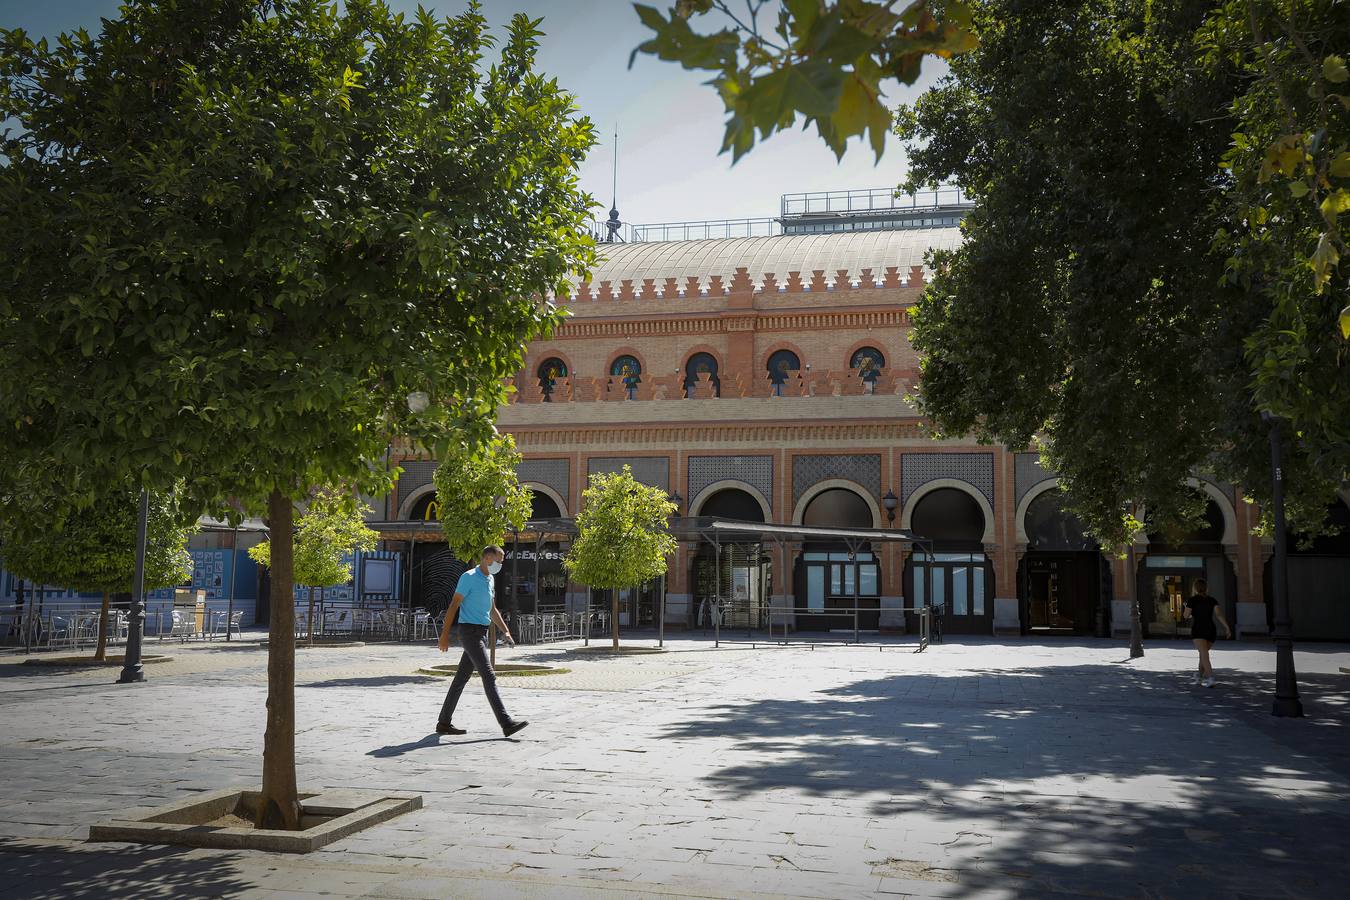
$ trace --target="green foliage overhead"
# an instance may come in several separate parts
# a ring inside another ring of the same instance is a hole
[[[16,226],[0,235],[0,384],[23,388],[0,392],[0,457],[10,460],[50,453],[55,470],[70,474],[75,502],[89,502],[98,485],[136,479],[161,487],[185,478],[192,500],[223,514],[230,498],[256,514],[273,488],[296,499],[327,483],[378,495],[392,482],[381,457],[396,437],[430,449],[468,433],[483,441],[528,342],[547,334],[561,313],[543,299],[592,262],[588,197],[578,186],[576,170],[593,141],[592,129],[557,83],[534,70],[539,23],[516,15],[497,50],[476,4],[455,18],[396,14],[376,0],[332,4],[318,0],[131,0],[95,34],[78,31],[49,44],[16,30],[0,32],[0,115],[10,126],[0,149],[0,203]],[[430,395],[430,409],[414,414],[406,398],[418,390]]]
[[[1231,145],[1219,164],[1231,177],[1220,208],[1226,216],[1215,236],[1214,253],[1225,258],[1227,278],[1245,292],[1256,295],[1259,305],[1245,335],[1245,377],[1252,382],[1255,405],[1288,420],[1300,452],[1327,480],[1342,481],[1350,470],[1350,275],[1343,227],[1350,209],[1350,81],[1342,54],[1350,44],[1350,13],[1343,4],[1309,0],[1258,2],[1228,0],[1213,14],[1198,39],[1211,65],[1233,66],[1242,75],[1242,87],[1229,106]]]
[[[571,579],[594,588],[611,589],[637,586],[666,573],[668,557],[677,550],[677,542],[667,529],[668,519],[678,509],[661,489],[645,485],[635,479],[629,466],[624,466],[621,473],[593,473],[583,495],[584,505],[576,520],[578,533],[563,563]]]
[[[521,459],[511,435],[496,435],[485,444],[477,446],[463,444],[453,445],[451,452],[440,460],[434,476],[443,531],[451,552],[460,560],[470,563],[478,560],[484,547],[501,542],[506,534],[521,527],[530,516],[532,491],[519,484],[516,471]]]
[[[100,495],[91,506],[58,522],[43,520],[44,511],[52,507],[39,503],[25,505],[22,494],[5,503],[0,519],[0,554],[8,570],[22,579],[88,593],[129,593],[133,590],[140,491],[133,487]],[[151,494],[148,514],[144,578],[146,590],[182,585],[191,578],[192,560],[185,547],[192,528],[184,523],[175,491]]]
[[[1141,527],[1134,515],[1142,505],[1159,528],[1192,520],[1203,510],[1185,479],[1200,470],[1240,484],[1247,495],[1267,496],[1270,482],[1268,428],[1259,418],[1264,378],[1283,384],[1291,401],[1279,408],[1293,420],[1285,470],[1293,523],[1315,529],[1346,470],[1350,439],[1332,440],[1333,427],[1350,427],[1343,352],[1330,344],[1342,298],[1321,297],[1319,314],[1312,314],[1313,269],[1295,261],[1302,234],[1273,238],[1280,251],[1235,262],[1224,245],[1236,222],[1249,222],[1239,195],[1244,178],[1265,185],[1253,172],[1230,174],[1260,162],[1265,150],[1234,159],[1235,114],[1262,85],[1251,69],[1256,53],[1236,16],[1248,5],[1138,0],[985,0],[974,5],[980,48],[952,60],[952,74],[897,118],[913,164],[911,185],[956,180],[976,201],[959,250],[931,257],[937,274],[916,308],[915,346],[925,354],[919,400],[940,431],[1021,447],[1037,443],[1068,491],[1070,504],[1105,544],[1119,546]],[[1278,322],[1277,291],[1307,311],[1288,338],[1286,359],[1263,349],[1263,338]],[[1234,17],[1216,33],[1216,17]],[[1272,141],[1283,131],[1267,120]],[[1231,277],[1250,262],[1257,270]]]
[[[374,550],[379,536],[364,524],[364,516],[372,510],[350,493],[332,489],[322,489],[315,492],[304,512],[298,517],[294,535],[293,583],[301,586],[318,587],[347,584],[351,579],[350,566],[342,560],[345,553]],[[269,539],[250,548],[247,554],[257,563],[269,567],[271,559],[271,547]]]
[[[757,131],[761,139],[795,124],[800,114],[806,127],[814,123],[820,136],[838,157],[843,155],[848,138],[866,135],[878,160],[882,155],[892,116],[883,102],[883,82],[892,78],[911,85],[917,78],[924,55],[948,58],[979,44],[970,26],[969,4],[963,0],[911,0],[907,2],[869,2],[865,0],[774,0],[747,0],[744,10],[721,0],[680,0],[664,15],[656,8],[634,3],[639,18],[655,35],[635,49],[629,64],[641,52],[681,64],[684,68],[716,72],[710,82],[724,102],[728,118],[723,147],[736,161],[754,146]],[[730,26],[710,34],[694,31],[690,19],[712,13]]]

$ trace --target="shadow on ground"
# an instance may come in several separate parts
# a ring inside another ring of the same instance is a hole
[[[125,844],[72,847],[0,838],[0,871],[5,875],[0,894],[36,900],[56,900],[64,898],[146,897],[220,897],[246,893],[254,887],[237,876],[230,856],[201,856],[186,848],[146,847]]]
[[[1318,731],[1346,735],[1345,720],[1263,720],[1249,707],[1269,689],[1266,678],[1235,676],[1223,690],[1197,688],[1187,675],[1096,665],[1037,669],[1000,669],[968,675],[901,674],[858,682],[798,699],[761,699],[709,707],[695,720],[671,725],[663,737],[672,741],[719,740],[750,760],[710,765],[702,781],[740,799],[776,796],[783,788],[822,797],[862,798],[873,817],[911,816],[910,836],[956,849],[957,871],[929,871],[948,896],[974,895],[995,887],[1036,895],[1287,897],[1344,896],[1343,839],[1350,829],[1344,779],[1328,768]],[[912,846],[874,846],[879,870],[912,871],[916,863]],[[1304,680],[1308,695],[1344,693],[1345,679],[1314,675]],[[1283,730],[1283,741],[1268,741],[1270,730]]]

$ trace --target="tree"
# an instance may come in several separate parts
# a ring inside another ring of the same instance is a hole
[[[1243,291],[1259,296],[1261,318],[1254,318],[1244,339],[1244,375],[1251,381],[1254,405],[1291,422],[1301,456],[1312,461],[1332,491],[1350,470],[1350,295],[1343,221],[1350,210],[1350,73],[1341,54],[1350,43],[1350,19],[1337,4],[1312,0],[1228,0],[1210,18],[1197,40],[1207,51],[1210,65],[1232,65],[1242,74],[1244,87],[1229,106],[1233,132],[1230,147],[1220,163],[1232,179],[1223,201],[1228,218],[1216,234],[1214,253],[1225,257],[1227,278]]]
[[[917,305],[914,342],[925,357],[918,399],[941,433],[965,434],[1022,448],[1036,441],[1090,530],[1106,545],[1123,546],[1141,527],[1141,507],[1159,528],[1193,519],[1203,508],[1185,482],[1200,470],[1243,484],[1244,493],[1264,499],[1270,484],[1266,431],[1250,386],[1258,368],[1268,366],[1276,379],[1290,379],[1290,367],[1249,357],[1250,342],[1271,314],[1270,298],[1226,278],[1230,264],[1213,247],[1215,235],[1232,222],[1232,180],[1220,167],[1235,130],[1227,111],[1249,82],[1220,55],[1196,52],[1214,10],[1201,2],[988,0],[975,8],[981,48],[954,60],[951,75],[899,116],[899,130],[912,159],[911,185],[955,179],[976,201],[958,251],[933,255],[936,276]],[[1344,467],[1302,443],[1286,459],[1292,517],[1315,529]]]
[[[343,556],[350,551],[372,551],[376,545],[379,535],[365,525],[364,516],[372,510],[350,493],[332,489],[318,489],[298,519],[293,539],[293,583],[308,588],[308,639],[313,643],[314,589],[350,583],[353,572]],[[250,548],[248,554],[256,563],[271,567],[271,543],[270,539]]]
[[[468,562],[477,561],[484,547],[501,541],[506,533],[519,529],[530,516],[532,492],[519,484],[516,471],[521,459],[511,435],[495,435],[488,443],[480,445],[454,444],[449,454],[440,458],[434,477],[439,504],[439,516],[446,541],[456,558]]]
[[[709,82],[724,102],[728,118],[722,151],[731,150],[736,161],[753,147],[757,130],[762,140],[795,124],[799,113],[837,155],[843,156],[848,138],[867,134],[876,157],[881,159],[892,116],[883,102],[883,82],[893,78],[910,85],[919,77],[921,60],[929,54],[946,59],[975,47],[978,42],[970,26],[970,5],[962,0],[918,0],[879,2],[864,0],[783,0],[747,0],[745,11],[733,10],[725,0],[679,0],[664,17],[656,8],[634,3],[639,19],[656,34],[633,51],[629,66],[640,52],[680,63],[684,68],[716,72]],[[708,35],[693,31],[689,20],[712,12],[732,26]],[[766,9],[775,16],[773,23],[759,21]]]
[[[379,496],[398,474],[382,464],[391,442],[434,451],[452,441],[483,442],[529,341],[547,335],[563,314],[547,299],[593,260],[589,197],[578,188],[577,171],[594,133],[556,83],[533,70],[539,23],[517,15],[494,61],[484,59],[494,42],[476,5],[453,19],[396,15],[374,0],[350,0],[339,9],[318,0],[132,0],[94,36],[81,31],[49,45],[12,30],[0,35],[0,116],[15,123],[3,143],[0,202],[24,226],[1,236],[0,384],[23,386],[0,393],[0,457],[23,464],[45,453],[71,486],[70,505],[86,504],[99,484],[131,479],[154,488],[184,480],[194,505],[223,513],[232,499],[244,513],[264,511],[274,534],[292,533],[294,500],[327,483]],[[293,564],[289,541],[273,546],[268,705],[259,824],[294,829],[300,820],[294,769]]]
[[[610,590],[613,649],[619,648],[618,589],[637,586],[667,573],[667,559],[677,550],[677,542],[667,529],[668,519],[678,508],[661,489],[644,485],[633,477],[630,466],[625,465],[620,473],[592,473],[588,487],[583,494],[583,507],[576,519],[578,534],[564,561],[565,569],[573,580],[591,587]]]
[[[95,660],[105,660],[111,594],[132,592],[136,555],[136,534],[140,490],[130,489],[102,494],[93,505],[60,522],[43,521],[43,515],[50,507],[44,503],[25,504],[23,496],[5,497],[0,518],[0,551],[10,572],[33,583],[58,585],[75,591],[102,594]],[[191,578],[192,560],[185,547],[192,528],[184,523],[176,492],[152,494],[147,522],[144,580],[148,590],[181,585]]]

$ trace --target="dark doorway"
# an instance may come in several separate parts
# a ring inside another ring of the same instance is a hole
[[[965,491],[955,488],[938,488],[922,497],[912,512],[910,530],[933,541],[933,553],[915,550],[906,565],[905,584],[914,606],[923,605],[941,608],[943,630],[951,633],[992,634],[994,581],[992,567],[984,551],[985,515],[978,502]],[[917,628],[917,618],[908,613],[910,628]]]
[[[1190,622],[1184,615],[1185,601],[1195,594],[1198,580],[1206,580],[1209,594],[1218,600],[1230,625],[1236,621],[1236,576],[1225,554],[1222,539],[1225,528],[1224,516],[1216,501],[1208,498],[1202,522],[1193,530],[1182,532],[1149,531],[1148,554],[1139,566],[1137,583],[1142,617],[1147,637],[1189,639],[1191,632]]]
[[[713,546],[703,541],[692,563],[693,598],[689,612],[689,627],[706,629],[712,627],[714,601],[719,595],[722,599],[722,626],[727,627],[762,627],[767,625],[768,569],[762,562],[762,547],[757,543],[723,544],[720,555]],[[764,523],[763,509],[756,498],[747,491],[736,488],[726,488],[713,493],[700,507],[698,516]]]
[[[1096,543],[1086,536],[1081,521],[1063,506],[1063,495],[1057,490],[1051,489],[1034,498],[1028,507],[1024,521],[1029,547],[1019,566],[1022,629],[1023,633],[1077,635],[1106,633],[1104,579],[1110,571]]]
[[[1288,541],[1287,585],[1293,636],[1301,640],[1350,640],[1350,507],[1338,499],[1327,508],[1327,526],[1331,530],[1339,529],[1339,533],[1310,538],[1306,535],[1290,535]],[[1269,562],[1265,568],[1266,606],[1269,623],[1273,629],[1273,598],[1270,588],[1272,567]]]
[[[794,573],[796,606],[807,608],[796,614],[797,629],[816,631],[853,630],[855,626],[854,604],[860,609],[856,617],[856,625],[861,630],[875,631],[879,629],[880,596],[882,591],[880,567],[868,544],[861,545],[854,554],[843,542],[805,542]],[[870,529],[876,526],[871,508],[862,496],[847,488],[830,488],[814,497],[803,512],[802,525],[811,526]]]

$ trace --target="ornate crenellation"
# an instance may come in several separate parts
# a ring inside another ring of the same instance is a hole
[[[903,276],[896,266],[887,266],[883,277],[878,282],[871,268],[863,268],[855,276],[847,269],[837,269],[831,277],[825,270],[815,270],[804,277],[801,271],[788,271],[786,281],[780,282],[776,273],[766,272],[757,280],[751,278],[746,267],[737,267],[730,283],[725,285],[721,275],[688,276],[684,285],[679,285],[677,278],[664,278],[659,286],[654,278],[645,278],[636,291],[631,279],[623,279],[617,286],[607,279],[595,284],[588,281],[580,281],[570,294],[560,294],[556,300],[584,303],[593,302],[624,302],[639,299],[673,299],[717,297],[740,294],[829,293],[853,290],[870,290],[880,288],[921,288],[926,283],[923,266],[912,266]]]

